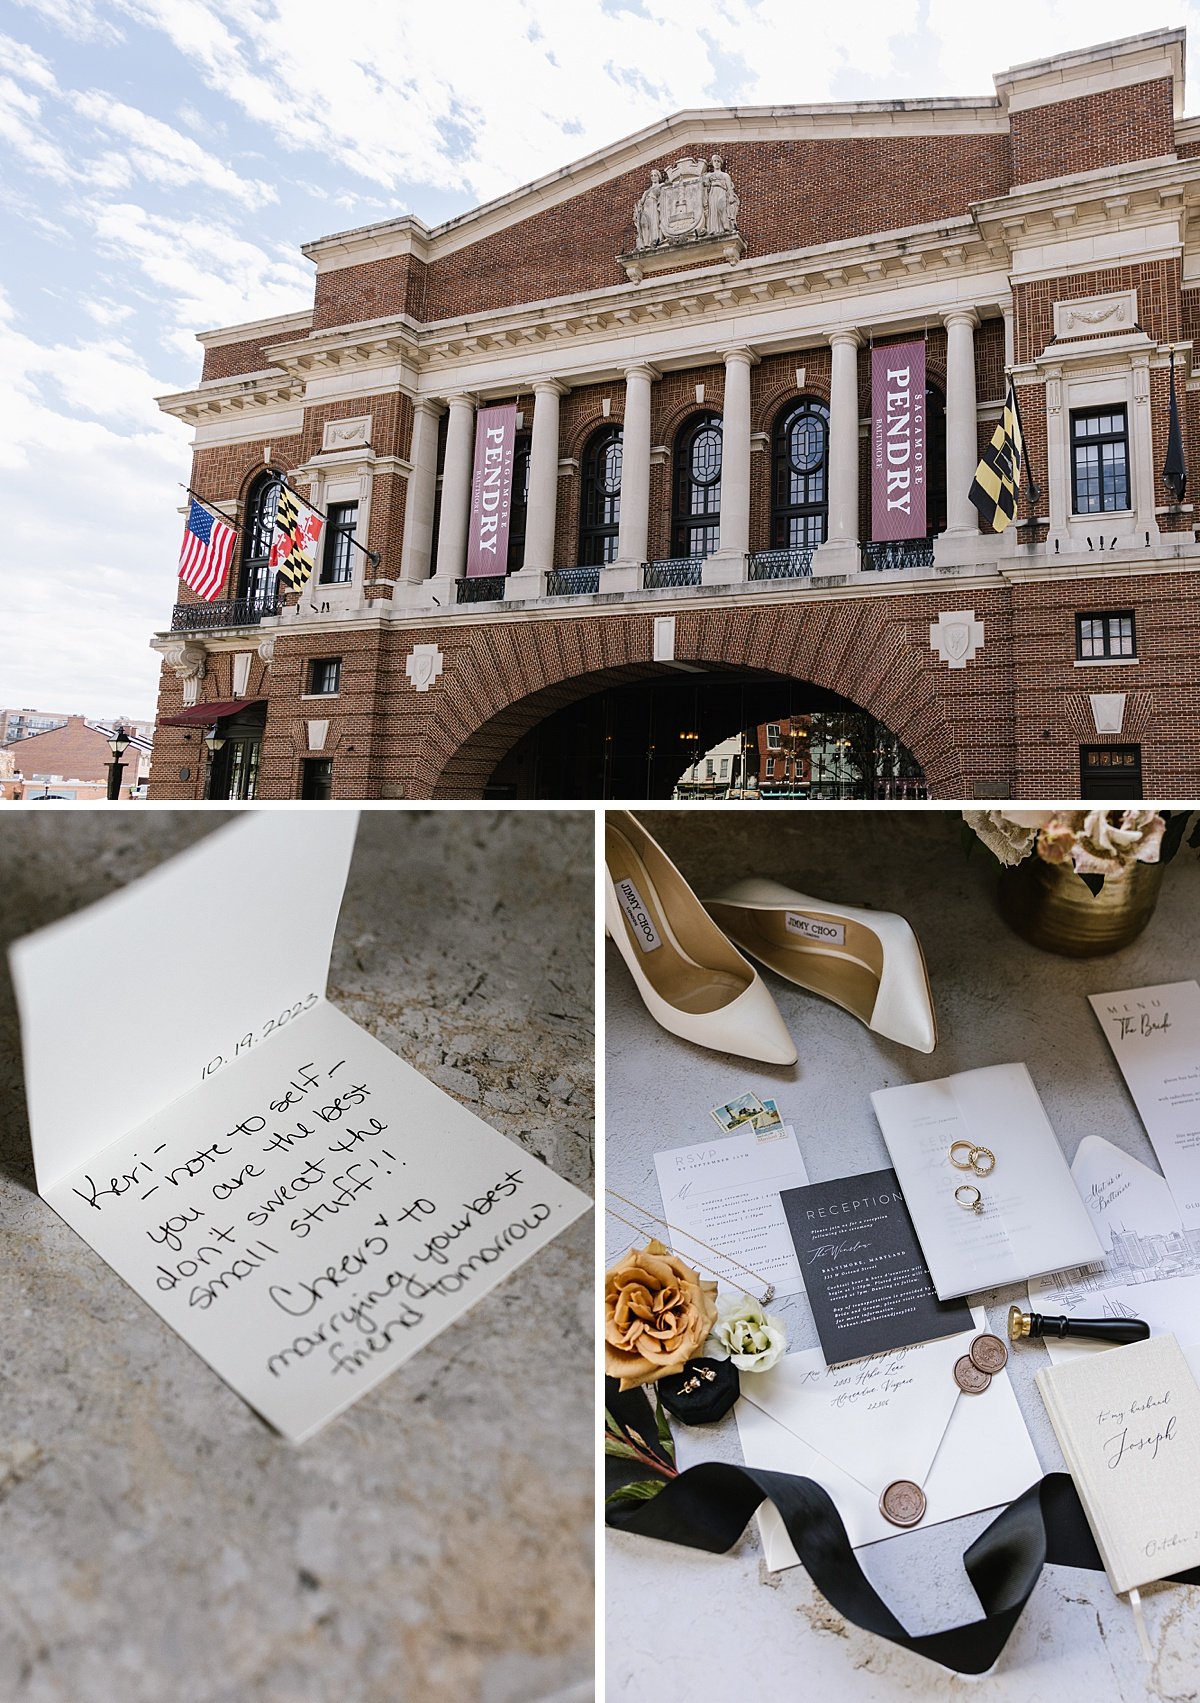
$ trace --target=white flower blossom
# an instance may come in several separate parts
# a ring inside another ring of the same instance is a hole
[[[765,1371],[773,1367],[787,1350],[786,1331],[781,1320],[769,1314],[750,1296],[741,1296],[735,1302],[719,1296],[717,1321],[705,1347],[705,1355],[718,1360],[730,1359],[740,1371]]]

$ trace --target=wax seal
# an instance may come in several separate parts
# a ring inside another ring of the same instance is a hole
[[[954,1367],[954,1379],[963,1393],[976,1394],[986,1391],[990,1385],[991,1375],[977,1366],[968,1353],[957,1360]]]
[[[880,1499],[880,1510],[885,1519],[895,1526],[905,1528],[915,1526],[923,1519],[926,1509],[926,1498],[922,1490],[915,1482],[907,1480],[897,1480],[888,1485]]]
[[[997,1373],[1003,1369],[1007,1362],[1008,1352],[1002,1340],[994,1335],[988,1333],[977,1336],[969,1346],[969,1357],[979,1371],[991,1375]]]

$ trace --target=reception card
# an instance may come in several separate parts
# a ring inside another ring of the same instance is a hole
[[[782,1201],[826,1363],[832,1365],[969,1330],[972,1316],[965,1305],[938,1301],[895,1172],[884,1170],[784,1191]]]

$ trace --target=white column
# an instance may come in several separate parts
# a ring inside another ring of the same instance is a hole
[[[750,371],[757,358],[749,349],[740,348],[726,352],[722,442],[720,550],[723,555],[743,557],[749,552],[750,533],[751,399]]]
[[[528,499],[523,572],[546,572],[554,566],[554,548],[559,456],[559,401],[568,388],[554,379],[537,379],[532,385],[535,403],[530,456]]]
[[[414,403],[414,414],[410,452],[410,471],[407,483],[400,577],[404,583],[414,584],[427,580],[431,570],[432,535],[435,504],[438,430],[441,405],[429,399],[417,399]]]
[[[832,365],[830,396],[829,460],[829,506],[826,550],[830,544],[857,549],[859,541],[859,409],[857,353],[861,340],[858,331],[850,329],[831,333]]]
[[[660,375],[652,366],[639,364],[626,369],[625,407],[622,434],[622,467],[617,568],[637,568],[648,558],[651,428],[651,385]]]
[[[460,392],[449,398],[449,416],[443,472],[436,577],[443,581],[462,579],[465,573],[473,465],[475,424],[474,397]]]
[[[956,308],[943,315],[947,331],[946,440],[947,534],[963,537],[978,537],[978,515],[968,496],[978,461],[976,386],[974,351],[974,331],[980,320],[973,309]]]

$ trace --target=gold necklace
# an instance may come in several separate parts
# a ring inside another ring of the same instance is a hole
[[[766,1288],[758,1304],[765,1307],[775,1297],[775,1285],[732,1256],[712,1247],[691,1232],[684,1230],[610,1188],[605,1192],[674,1234],[679,1234],[696,1243],[718,1259],[743,1271]],[[642,1228],[606,1205],[607,1213],[639,1234],[644,1234]],[[701,1269],[721,1280],[722,1274],[711,1265],[689,1255]],[[753,1299],[759,1299],[753,1292],[732,1278],[724,1279]]]

